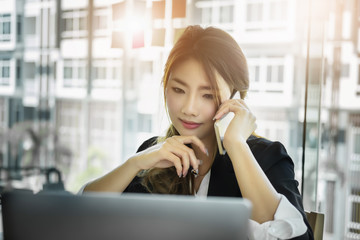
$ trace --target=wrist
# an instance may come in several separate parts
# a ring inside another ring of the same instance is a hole
[[[235,148],[235,149],[239,146],[246,145],[247,147],[246,139],[240,137],[238,138],[229,138],[231,139],[224,138],[223,143],[224,146],[227,151],[230,149]]]
[[[144,170],[138,163],[138,157],[136,156],[132,156],[134,157],[130,157],[125,163],[126,164],[134,171],[136,171],[136,173],[140,172],[140,171]]]
[[[233,139],[229,141],[224,141],[223,143],[225,148],[229,155],[234,152],[238,152],[247,151],[249,150],[249,147],[245,139],[241,138],[237,139]]]

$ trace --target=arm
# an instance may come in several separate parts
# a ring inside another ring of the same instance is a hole
[[[206,152],[205,146],[196,136],[175,136],[170,138],[169,138],[164,142],[150,147],[138,153],[129,159],[123,164],[104,176],[90,183],[84,188],[84,192],[89,191],[123,192],[135,177],[139,171],[154,168],[168,168],[174,166],[176,169],[179,176],[185,176],[190,166],[197,170],[200,162],[196,157],[193,150],[185,145],[193,143],[199,147],[205,154]]]
[[[259,163],[269,180],[276,190],[276,191],[284,196],[298,212],[301,216],[301,221],[302,219],[307,230],[304,234],[294,239],[313,239],[313,236],[311,228],[309,224],[303,207],[301,194],[299,192],[298,187],[298,183],[295,179],[294,164],[283,145],[278,142],[266,143],[266,140],[262,139],[258,139],[261,140],[256,142],[262,142],[258,144],[260,148],[266,148],[262,154],[264,156],[259,156],[260,162]],[[281,218],[285,217],[290,221],[289,217],[290,209],[286,208],[282,208],[279,206],[276,214],[275,215],[275,220],[280,217]],[[295,224],[292,223],[293,228],[293,232],[300,230],[298,226],[294,228]]]
[[[288,200],[284,195],[280,194],[281,198],[279,205],[276,212],[274,216],[274,220],[270,221],[260,224],[255,221],[251,220],[249,222],[250,236],[249,234],[250,239],[261,239],[274,240],[281,239],[306,240],[313,239],[312,236],[306,233],[307,227],[304,222],[301,214]]]
[[[243,197],[247,198],[252,202],[253,206],[252,218],[256,221],[260,223],[266,222],[274,219],[274,215],[278,206],[280,199],[278,194],[262,170],[252,153],[246,142],[246,140],[256,128],[255,118],[243,100],[239,99],[231,99],[224,102],[223,103],[218,110],[214,118],[219,119],[225,114],[229,112],[234,112],[235,115],[228,127],[224,136],[223,143],[231,160],[235,173],[237,181]]]
[[[233,141],[232,144],[227,145],[226,148],[233,165],[238,184],[241,190],[243,197],[248,199],[252,202],[253,206],[252,218],[256,221],[260,223],[266,222],[274,219],[274,215],[278,206],[280,199],[279,195],[273,187],[260,167],[245,141]],[[263,204],[265,200],[267,204]]]
[[[138,168],[135,163],[136,161],[135,157],[133,157],[126,161],[126,162],[109,173],[101,177],[90,183],[84,188],[84,192],[90,191],[117,192],[123,192],[137,174],[141,169]]]
[[[249,199],[253,204],[253,214],[252,218],[257,222],[261,223],[254,233],[269,237],[269,234],[275,238],[291,238],[297,236],[295,239],[313,239],[311,229],[307,221],[302,205],[301,197],[297,188],[297,182],[294,178],[293,162],[287,154],[282,144],[275,142],[269,142],[262,140],[255,144],[251,144],[251,150],[245,141],[252,133],[256,129],[255,118],[242,100],[231,100],[221,106],[215,116],[215,119],[219,118],[224,114],[231,111],[235,113],[235,117],[228,127],[224,137],[224,145],[232,162],[238,184],[243,196]],[[285,195],[281,199],[281,194]],[[258,239],[265,239],[261,237]]]

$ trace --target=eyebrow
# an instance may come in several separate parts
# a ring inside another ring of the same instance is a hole
[[[173,80],[181,85],[186,86],[184,87],[189,87],[187,86],[189,85],[182,80],[178,78],[175,77],[171,79]],[[200,86],[199,89],[202,90],[211,90],[213,89],[209,86]]]

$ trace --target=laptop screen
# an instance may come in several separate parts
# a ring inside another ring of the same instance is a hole
[[[177,240],[192,239],[247,239],[248,220],[251,212],[251,205],[248,200],[236,198],[197,198],[190,196],[159,195],[94,193],[83,195],[78,195],[55,193],[32,194],[12,192],[2,193],[2,207],[4,239],[20,240],[31,239],[45,240],[52,239],[85,239],[89,240],[96,239],[173,239]]]

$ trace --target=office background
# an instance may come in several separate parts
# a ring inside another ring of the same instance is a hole
[[[227,31],[238,41],[248,60],[251,82],[247,100],[258,120],[257,134],[283,143],[294,160],[299,187],[303,195],[305,209],[325,213],[325,239],[360,239],[360,41],[359,37],[360,19],[360,0],[354,0],[123,0],[0,0],[0,187],[10,186],[40,191],[45,180],[43,169],[55,167],[61,171],[66,190],[76,193],[84,183],[103,174],[121,163],[135,152],[138,146],[148,137],[163,134],[168,124],[162,96],[161,78],[167,54],[185,27],[190,24],[219,27]]]

